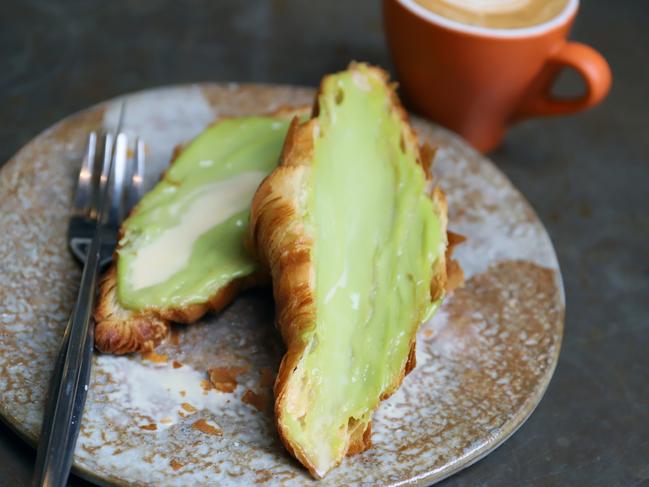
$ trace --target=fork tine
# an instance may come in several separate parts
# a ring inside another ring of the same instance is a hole
[[[137,137],[135,144],[134,162],[130,167],[131,169],[129,173],[127,183],[128,189],[125,210],[125,214],[128,214],[143,195],[143,189],[145,165],[145,148],[144,141]]]
[[[93,192],[93,173],[95,160],[97,141],[97,135],[94,131],[89,134],[86,151],[82,163],[73,200],[73,213],[80,214],[86,215],[90,210],[91,206],[91,199]]]
[[[93,192],[92,203],[90,211],[90,216],[93,218],[97,218],[98,214],[98,208],[100,201],[100,195],[102,195],[108,181],[108,174],[111,163],[114,139],[113,134],[107,132],[103,138],[103,159],[101,165],[101,170],[99,173],[99,177],[95,187],[95,191]]]
[[[122,215],[126,216],[130,208],[131,190],[131,186],[132,180],[136,170],[137,160],[137,140],[132,153],[129,147],[128,156],[128,164],[126,165],[125,178],[124,195],[123,202]]]
[[[109,226],[118,227],[123,218],[124,206],[123,202],[124,198],[124,189],[126,181],[126,176],[128,160],[128,142],[126,134],[120,133],[116,136],[115,149],[115,156],[114,163],[111,186],[110,203],[110,207],[108,221]]]

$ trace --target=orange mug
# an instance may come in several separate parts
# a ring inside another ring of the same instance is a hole
[[[566,40],[579,6],[578,0],[570,0],[561,14],[541,25],[526,28],[504,29],[478,27],[453,21],[431,12],[412,0],[383,0],[384,26],[393,60],[406,103],[415,110],[460,134],[479,150],[485,152],[494,148],[502,141],[507,125],[528,117],[574,113],[595,106],[605,98],[611,86],[611,73],[607,62],[598,52],[586,45]],[[574,68],[583,78],[587,87],[584,95],[575,99],[556,98],[550,91],[559,72],[566,67]]]

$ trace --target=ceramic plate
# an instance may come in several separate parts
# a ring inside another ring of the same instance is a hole
[[[76,473],[98,483],[121,485],[203,485],[212,484],[325,485],[431,483],[464,468],[498,446],[522,424],[541,399],[557,362],[563,327],[564,299],[559,267],[549,237],[527,202],[495,166],[447,131],[415,117],[413,122],[421,139],[439,148],[433,170],[448,197],[451,229],[469,238],[456,252],[467,277],[466,286],[451,294],[433,320],[423,325],[418,335],[416,367],[396,394],[382,404],[374,417],[371,449],[346,461],[317,483],[281,448],[272,419],[272,393],[269,379],[276,370],[284,349],[273,327],[273,302],[269,291],[246,292],[221,314],[209,316],[196,325],[176,327],[170,339],[152,357],[95,355],[91,384],[74,462]],[[68,118],[39,135],[2,168],[0,179],[0,416],[31,443],[36,443],[41,423],[44,398],[55,352],[75,296],[81,270],[67,250],[65,235],[73,186],[88,132],[101,127],[115,128],[121,99],[127,99],[126,130],[147,140],[149,182],[155,181],[168,162],[174,145],[189,139],[218,117],[268,112],[282,105],[311,104],[315,90],[282,86],[222,84],[202,84],[150,90],[103,103]],[[231,394],[210,388],[205,371],[216,366],[241,366],[247,369]]]

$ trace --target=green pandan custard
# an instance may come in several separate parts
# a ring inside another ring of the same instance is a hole
[[[437,281],[443,286],[445,276],[444,257],[446,246],[446,209],[441,193],[428,194],[426,175],[419,162],[420,155],[415,136],[406,122],[382,71],[356,63],[345,71],[324,78],[318,100],[319,114],[299,129],[312,136],[313,148],[301,211],[305,231],[312,242],[311,250],[313,302],[314,312],[300,311],[294,323],[313,312],[314,319],[289,346],[286,366],[292,369],[278,393],[278,422],[282,438],[289,448],[317,477],[321,477],[350,451],[362,450],[368,443],[365,433],[380,401],[400,385],[412,349],[417,328],[434,310],[444,290],[434,288]],[[292,160],[290,153],[285,165],[293,165],[303,154]],[[281,281],[281,275],[273,274],[274,284]],[[298,358],[292,358],[296,349],[303,350]],[[279,323],[285,327],[296,327],[290,323]]]
[[[252,274],[257,266],[244,248],[244,240],[247,230],[250,201],[258,185],[276,166],[289,122],[288,118],[252,116],[224,120],[209,127],[185,147],[161,181],[141,201],[123,226],[123,237],[120,242],[118,265],[118,299],[124,308],[133,309],[179,307],[204,302],[234,279]]]

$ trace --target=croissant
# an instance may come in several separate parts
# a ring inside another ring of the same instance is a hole
[[[284,446],[317,478],[321,478],[346,456],[366,450],[371,444],[371,418],[381,401],[392,395],[415,364],[415,335],[420,323],[430,317],[446,292],[447,206],[443,192],[438,188],[430,189],[429,162],[418,141],[385,71],[364,64],[352,63],[346,71],[323,77],[311,119],[304,121],[293,119],[285,141],[279,166],[265,179],[256,192],[251,207],[249,245],[272,278],[277,325],[287,349],[274,387],[276,425]]]
[[[212,125],[184,147],[177,149],[171,165],[159,183],[139,203],[121,226],[120,237],[112,265],[102,278],[95,313],[95,345],[100,351],[118,354],[139,351],[150,351],[168,334],[170,322],[192,323],[208,311],[218,311],[230,302],[244,289],[269,280],[244,247],[250,202],[259,183],[276,166],[291,117],[305,111],[303,109],[282,109],[270,115],[224,119]]]

